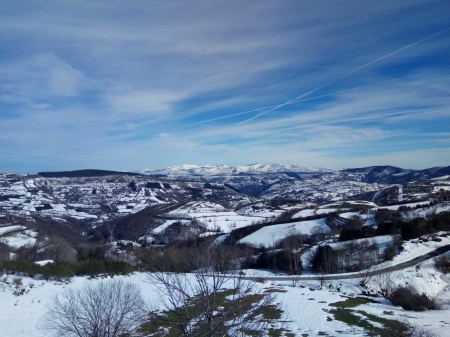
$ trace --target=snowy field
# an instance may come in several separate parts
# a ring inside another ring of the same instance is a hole
[[[23,246],[33,244],[36,242],[36,238],[38,234],[36,231],[27,230],[25,226],[19,225],[13,225],[11,226],[0,227],[0,240],[4,243],[10,246],[15,248],[19,248]]]
[[[8,233],[20,230],[26,229],[26,227],[21,225],[14,225],[10,226],[0,227],[0,236],[3,235],[8,234]]]
[[[27,245],[31,245],[35,243],[36,242],[36,238],[27,234],[23,233],[17,233],[10,236],[2,237],[2,240],[8,245],[15,248],[19,248],[24,246]]]
[[[330,233],[330,228],[325,223],[325,219],[316,219],[318,220],[302,221],[268,226],[264,227],[253,233],[241,239],[239,242],[244,243],[248,243],[257,246],[263,245],[267,247],[271,246],[279,240],[283,239],[287,236],[294,234],[304,234],[311,235],[316,230],[323,233]]]
[[[234,229],[248,226],[259,221],[264,221],[268,218],[261,216],[249,216],[237,214],[235,211],[226,209],[221,205],[209,202],[190,202],[182,207],[170,212],[169,216],[184,218],[197,219],[209,230],[214,231],[218,229],[224,233],[228,233]],[[169,225],[168,223],[165,227]]]
[[[318,281],[300,281],[295,284],[291,281],[275,281],[256,284],[254,288],[256,292],[268,290],[274,293],[285,310],[282,320],[286,321],[283,326],[297,337],[322,335],[335,336],[339,330],[338,336],[365,336],[366,334],[361,328],[348,325],[336,319],[330,311],[335,308],[329,305],[361,294],[358,279],[327,281],[321,290]],[[48,282],[23,277],[23,283],[27,293],[20,296],[13,296],[12,276],[3,276],[0,283],[0,315],[1,337],[47,336],[44,332],[37,328],[39,321],[46,311],[54,296],[61,293],[66,289],[77,289],[88,283],[96,283],[101,281],[82,277],[73,278],[70,283]],[[398,272],[396,276],[397,283],[403,285],[407,282],[417,287],[419,291],[425,291],[430,296],[438,296],[445,309],[440,311],[410,312],[394,306],[388,301],[381,298],[375,298],[379,303],[364,304],[354,308],[379,317],[390,319],[402,319],[406,318],[412,323],[424,326],[439,336],[448,336],[448,329],[450,325],[449,311],[450,303],[449,278],[434,269],[431,261],[422,263],[419,268],[413,267]],[[146,282],[146,274],[136,273],[130,276],[122,277],[115,277],[137,284],[148,302],[155,303],[158,299],[156,286]]]

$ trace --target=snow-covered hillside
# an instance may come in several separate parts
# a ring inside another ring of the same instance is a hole
[[[449,175],[441,176],[449,168],[436,168],[419,171],[406,170],[390,167],[374,167],[337,171],[307,168],[291,165],[255,164],[241,167],[188,165],[170,168],[170,174],[183,176],[160,177],[161,172],[153,176],[109,171],[86,170],[67,172],[46,173],[41,175],[0,173],[0,227],[21,225],[26,227],[8,234],[0,233],[0,238],[10,246],[17,248],[36,241],[38,227],[34,226],[35,218],[54,220],[60,224],[73,223],[84,226],[83,231],[102,226],[107,221],[133,215],[146,218],[147,227],[141,227],[130,240],[153,236],[155,232],[162,234],[164,229],[175,223],[177,219],[184,220],[186,224],[195,219],[207,232],[201,235],[224,233],[256,223],[276,221],[278,225],[294,220],[316,220],[332,213],[342,213],[334,218],[337,223],[344,223],[355,216],[360,217],[366,225],[375,225],[375,210],[382,208],[399,213],[405,221],[418,217],[425,218],[450,209],[448,202],[434,203],[450,192]],[[305,235],[311,235],[310,227],[300,223],[297,229]],[[399,182],[410,177],[427,177],[433,179],[411,182]],[[274,237],[254,240],[253,244],[273,242]],[[279,238],[287,234],[282,230]],[[126,224],[121,227],[126,231]],[[367,210],[363,215],[361,209]]]
[[[256,283],[252,289],[254,293],[272,292],[284,310],[280,324],[275,324],[274,328],[282,326],[289,335],[297,337],[308,336],[335,336],[337,332],[344,337],[367,336],[367,331],[360,326],[344,323],[335,312],[338,304],[361,295],[362,290],[369,292],[376,287],[375,283],[369,283],[368,289],[361,289],[358,278],[326,281],[321,286],[321,281],[303,280],[301,275],[296,282],[279,280]],[[349,314],[357,317],[364,322],[365,326],[381,327],[377,318],[386,319],[406,320],[413,324],[424,327],[438,336],[447,336],[449,324],[450,278],[434,269],[432,260],[396,272],[395,282],[399,285],[409,284],[432,297],[437,296],[443,305],[443,310],[431,310],[423,312],[406,311],[381,297],[369,298],[354,307],[345,307]],[[83,277],[76,277],[68,282],[47,281],[22,277],[20,287],[26,290],[23,295],[14,295],[16,288],[13,281],[16,276],[4,276],[0,280],[0,324],[2,337],[10,337],[47,336],[46,332],[39,329],[40,321],[46,312],[54,297],[69,289],[79,289],[86,284],[96,284],[106,280]],[[130,276],[117,276],[113,279],[120,279],[138,285],[145,299],[154,305],[160,304],[158,291],[154,284],[149,283],[145,273],[135,273]],[[420,246],[407,244],[404,253],[413,256],[420,254]],[[261,279],[274,275],[266,272],[258,272],[257,276]],[[251,275],[252,271],[246,271],[247,275]]]
[[[206,165],[202,166],[194,165],[171,166],[164,169],[154,170],[146,169],[142,171],[142,173],[152,175],[166,175],[170,177],[193,176],[224,176],[244,174],[258,174],[281,173],[287,172],[300,173],[306,173],[333,172],[333,169],[304,167],[296,165],[276,164],[264,164],[258,163],[253,165],[241,166],[213,165]]]
[[[213,196],[224,202],[230,200],[237,201],[249,198],[240,195],[231,189],[224,187],[214,189],[204,187],[204,183],[187,182],[183,181],[178,182],[163,180],[157,180],[144,176],[113,175],[96,177],[69,177],[47,178],[37,175],[31,175],[0,173],[0,213],[5,212],[21,216],[29,216],[35,214],[59,219],[70,217],[81,220],[99,222],[113,217],[136,213],[149,206],[168,205],[182,203],[192,200],[194,192],[198,192],[196,197],[204,197]]]

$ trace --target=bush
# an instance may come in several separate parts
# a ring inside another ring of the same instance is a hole
[[[105,273],[106,271],[104,263],[104,261],[102,261],[94,259],[90,259],[88,260],[84,260],[80,261],[77,263],[76,274],[79,275],[88,275],[92,276]]]
[[[76,275],[88,275],[93,276],[106,273],[110,275],[126,275],[132,272],[135,269],[129,263],[121,261],[105,260],[89,259],[80,261],[76,265]]]
[[[450,271],[450,256],[438,256],[434,261],[434,265],[436,269],[445,274],[449,273]]]
[[[396,222],[383,222],[378,224],[375,235],[377,236],[386,235],[390,235],[395,234],[393,235],[399,234],[399,229],[400,231],[399,224]]]
[[[146,186],[145,186],[146,188],[161,189],[161,184],[158,182],[147,182]]]
[[[26,274],[32,277],[38,274],[41,274],[41,269],[42,267],[32,262],[28,261],[23,261],[12,260],[8,261],[4,261],[2,267],[2,269],[5,273],[10,274],[17,272]]]
[[[316,250],[311,259],[311,267],[313,271],[317,272],[321,272],[332,273],[337,271],[338,263],[337,259],[337,255],[331,246],[327,245],[322,246],[318,246]]]
[[[420,326],[412,324],[405,320],[400,321],[394,320],[390,320],[385,323],[383,328],[379,332],[379,337],[436,337],[436,335]]]
[[[420,237],[420,236],[428,234],[432,232],[433,231],[429,228],[426,220],[422,218],[417,218],[402,224],[401,231],[402,238],[405,240],[408,240]]]
[[[417,311],[434,310],[438,310],[442,308],[435,299],[431,299],[425,293],[419,294],[416,289],[410,286],[407,287],[401,286],[395,289],[389,297],[389,300],[395,305],[401,306],[404,310]]]
[[[368,238],[372,237],[376,235],[376,232],[374,228],[370,226],[365,226],[361,228],[351,229],[343,229],[339,237],[339,241],[343,242],[344,241],[348,241],[357,239]]]
[[[277,269],[284,271],[288,274],[295,275],[300,275],[303,269],[302,262],[300,257],[300,253],[295,253],[283,250],[275,253],[275,257],[276,265]]]
[[[126,275],[131,273],[135,270],[134,269],[132,265],[126,262],[122,261],[105,261],[105,266],[106,272],[110,275]]]
[[[23,273],[31,277],[38,275],[42,275],[47,280],[53,277],[57,279],[70,278],[76,275],[87,275],[94,276],[100,274],[108,273],[110,275],[125,275],[130,273],[134,270],[133,266],[126,262],[120,261],[88,259],[89,260],[81,260],[74,264],[66,262],[52,263],[41,266],[29,261],[19,261],[15,260],[5,261],[0,268],[0,271],[4,271],[11,274],[17,273]]]
[[[13,282],[16,288],[18,288],[22,286],[23,285],[22,280],[22,278],[18,277],[17,278],[13,278]]]
[[[129,188],[133,190],[131,191],[136,191],[137,189],[135,181],[131,181],[128,185]]]
[[[47,264],[41,267],[41,272],[45,279],[49,279],[52,277],[58,279],[72,278],[75,274],[74,270],[74,266],[70,264],[67,262],[61,262],[59,263],[53,263]]]
[[[105,258],[106,252],[104,248],[102,247],[90,248],[84,247],[82,247],[78,249],[78,259],[80,260],[95,259],[100,260],[104,260]]]
[[[269,269],[283,271],[288,274],[293,275],[300,275],[303,269],[300,252],[295,253],[290,251],[285,250],[281,250],[276,252],[268,252],[265,248],[263,250],[256,260],[255,260],[250,256],[245,260],[241,267],[250,269],[254,268]]]
[[[388,244],[383,253],[383,260],[386,261],[392,261],[396,255],[396,248],[395,244]]]
[[[444,212],[434,216],[430,219],[426,220],[422,218],[417,218],[412,220],[408,222],[403,222],[401,225],[401,234],[404,240],[408,240],[416,238],[428,234],[432,234],[441,231],[450,231],[450,212]]]

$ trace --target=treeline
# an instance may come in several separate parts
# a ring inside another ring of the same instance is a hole
[[[195,271],[201,265],[207,263],[212,263],[210,267],[223,272],[236,268],[236,261],[257,250],[251,248],[247,251],[238,247],[229,247],[222,245],[214,245],[214,237],[196,237],[198,238],[183,240],[176,240],[171,242],[165,246],[157,247],[143,247],[133,250],[139,261],[137,268],[142,271],[157,271],[178,272],[182,273]],[[207,261],[203,260],[208,257]]]
[[[122,172],[105,170],[91,169],[85,169],[81,170],[68,171],[50,172],[40,172],[37,174],[46,178],[65,178],[92,177],[98,177],[114,175],[138,176],[142,176],[142,174],[130,172]]]
[[[316,215],[310,216],[294,219],[281,216],[277,219],[272,221],[263,222],[259,222],[248,226],[235,229],[229,233],[229,235],[224,241],[224,245],[232,245],[237,244],[239,240],[251,234],[264,227],[284,223],[290,223],[302,221],[315,220],[325,218],[327,217],[327,214],[320,214]]]
[[[444,212],[434,216],[430,219],[416,218],[412,220],[407,222],[403,222],[399,224],[402,237],[404,240],[408,240],[420,237],[421,236],[429,234],[433,234],[440,231],[450,231],[450,212]]]
[[[363,240],[358,242],[353,242],[341,243],[336,246],[324,245],[318,246],[312,250],[309,259],[312,271],[320,273],[340,273],[361,271],[379,263],[393,259],[400,244],[396,242],[388,246],[384,251],[380,252],[377,244],[368,240]]]
[[[378,210],[375,216],[375,219],[378,225],[376,228],[369,226],[365,226],[358,228],[342,230],[339,239],[340,242],[373,237],[375,236],[400,234],[403,240],[415,239],[424,235],[433,234],[440,231],[450,231],[450,212],[445,212],[436,214],[429,219],[419,218],[415,218],[409,221],[403,221],[400,212],[394,212],[387,210]]]
[[[183,204],[175,203],[171,205],[164,204],[148,207],[134,214],[130,214],[125,216],[108,221],[95,228],[93,228],[88,231],[88,235],[92,238],[93,241],[109,240],[112,236],[114,240],[125,240],[136,241],[141,237],[147,234],[149,230],[158,227],[162,222],[157,217],[163,213],[168,212],[181,206]]]
[[[282,271],[287,274],[292,275],[299,275],[303,272],[303,267],[301,257],[301,252],[294,252],[291,250],[278,250],[273,252],[269,252],[266,248],[262,248],[262,252],[255,259],[253,256],[249,256],[241,263],[241,268],[246,269],[270,269],[276,271]]]
[[[84,223],[74,219],[69,219],[64,223],[53,220],[35,216],[32,220],[16,217],[12,219],[14,223],[24,225],[38,233],[36,242],[17,248],[11,247],[0,241],[0,273],[21,273],[33,276],[40,275],[47,279],[51,277],[58,278],[66,278],[78,275],[89,275],[108,274],[112,275],[127,274],[133,271],[134,267],[128,263],[120,256],[112,256],[100,245],[95,245],[85,236],[79,232],[87,227]],[[54,262],[41,266],[34,262],[48,260]],[[14,258],[10,259],[13,253]]]
[[[40,275],[45,279],[55,278],[57,279],[70,278],[74,276],[80,276],[84,275],[95,276],[101,274],[107,274],[111,276],[116,275],[126,275],[134,271],[133,266],[126,262],[120,261],[89,259],[87,260],[80,260],[74,263],[64,262],[54,263],[50,263],[42,266],[30,261],[9,260],[0,263],[0,271],[9,274],[22,273],[32,277]]]

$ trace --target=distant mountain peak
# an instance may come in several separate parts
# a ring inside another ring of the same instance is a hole
[[[296,165],[282,164],[269,164],[257,163],[243,166],[231,166],[218,164],[214,165],[208,164],[200,166],[198,165],[186,164],[179,166],[171,166],[158,170],[147,170],[140,171],[145,174],[162,174],[170,176],[202,175],[209,176],[218,176],[242,174],[258,174],[293,173],[311,173],[315,172],[319,173],[328,172],[335,172],[331,169],[306,167]]]

